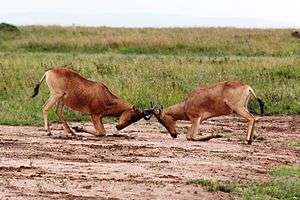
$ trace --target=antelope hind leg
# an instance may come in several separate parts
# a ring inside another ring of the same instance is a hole
[[[48,100],[45,104],[43,108],[44,127],[47,132],[48,132],[47,135],[50,136],[52,135],[51,132],[48,119],[48,113],[49,111],[62,96],[64,94],[53,94]]]

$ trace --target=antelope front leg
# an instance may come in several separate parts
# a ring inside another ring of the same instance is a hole
[[[187,135],[186,136],[187,140],[195,140],[195,134],[196,136],[198,131],[201,118],[199,117],[200,118],[195,118],[191,119],[192,124],[188,131]]]
[[[91,119],[93,124],[96,131],[97,132],[89,130],[88,130],[82,127],[83,128],[79,127],[71,127],[77,132],[83,132],[91,134],[98,137],[105,136],[106,131],[105,131],[102,121],[102,117],[101,119],[99,115],[91,115]]]
[[[105,136],[106,132],[103,125],[102,120],[102,116],[101,119],[99,115],[91,115],[91,118],[93,123],[96,130],[96,133],[91,133],[94,135],[98,137]]]
[[[207,141],[213,138],[213,135],[211,134],[202,136],[202,132],[200,135],[199,132],[199,127],[201,122],[201,118],[197,118],[195,121],[195,125],[194,127],[195,127],[192,133],[192,137],[191,140],[196,141]]]
[[[186,136],[187,141],[188,140],[192,140],[192,133],[193,123],[190,128],[189,126]]]
[[[213,138],[217,138],[221,136],[217,135],[210,134],[206,135],[199,134],[199,127],[201,122],[201,118],[201,117],[194,120],[193,121],[192,128],[191,126],[190,132],[191,136],[190,134],[190,139],[188,140],[197,141],[207,141]]]

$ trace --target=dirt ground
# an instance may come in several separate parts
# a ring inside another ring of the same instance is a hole
[[[187,184],[188,181],[195,179],[203,179],[229,181],[243,183],[255,181],[266,181],[270,179],[268,171],[276,166],[300,164],[300,155],[299,148],[293,147],[293,143],[300,142],[300,116],[270,116],[260,118],[256,125],[257,137],[251,146],[244,144],[245,135],[247,126],[242,119],[235,117],[221,117],[206,121],[201,126],[201,130],[204,134],[211,133],[217,133],[223,135],[223,137],[204,142],[194,142],[185,140],[185,132],[190,123],[182,122],[178,123],[178,131],[181,133],[177,139],[172,139],[154,119],[149,122],[143,120],[132,125],[118,133],[112,124],[105,125],[108,136],[100,138],[84,133],[80,133],[83,139],[66,137],[59,125],[52,125],[54,136],[48,137],[41,127],[13,126],[0,126],[0,199],[120,199],[238,199],[239,197],[234,194],[219,192],[208,192],[200,186]],[[85,123],[85,127],[93,129],[90,123]],[[71,123],[72,127],[79,123]]]

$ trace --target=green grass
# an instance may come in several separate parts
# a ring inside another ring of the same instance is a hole
[[[242,197],[242,199],[249,200],[296,200],[300,199],[300,167],[298,166],[290,167],[292,166],[286,167],[286,166],[271,171],[270,174],[272,177],[271,181],[262,183],[251,183],[242,185],[228,182],[218,181],[214,181],[203,179],[197,179],[188,181],[187,184],[199,185],[205,189],[210,192],[217,192],[219,191],[228,193],[232,193]]]
[[[196,86],[210,84],[225,80],[240,80],[252,86],[257,94],[265,101],[267,114],[288,113],[300,113],[299,95],[300,91],[300,59],[296,58],[252,57],[212,57],[156,55],[88,54],[60,53],[0,53],[0,101],[0,124],[41,124],[42,120],[41,109],[50,94],[44,83],[41,89],[41,94],[34,99],[30,98],[35,84],[42,76],[46,69],[71,63],[74,70],[88,78],[105,83],[114,93],[141,108],[149,107],[151,101],[168,106],[183,100]],[[77,120],[84,119],[80,113],[67,112],[69,120]],[[254,101],[250,101],[250,111],[258,113],[258,104]],[[52,112],[50,119],[55,121],[56,117]]]
[[[288,145],[292,147],[300,148],[300,142],[299,141],[297,142],[293,142]]]
[[[265,101],[267,114],[300,114],[300,108],[300,49],[299,40],[290,36],[290,29],[247,29],[225,28],[167,28],[159,29],[147,28],[143,29],[127,28],[109,28],[57,27],[25,26],[20,28],[19,32],[11,33],[0,31],[0,124],[29,124],[40,125],[42,121],[41,109],[48,97],[49,93],[44,84],[41,89],[41,94],[34,99],[30,98],[34,86],[44,73],[46,69],[71,63],[73,68],[85,77],[105,83],[114,93],[141,108],[148,107],[151,101],[168,106],[183,100],[196,86],[211,84],[225,80],[240,80],[252,86],[257,94]],[[67,119],[79,121],[88,119],[83,114],[67,111]],[[257,102],[250,101],[250,110],[255,113],[259,112]],[[53,112],[49,114],[51,121],[58,120]]]
[[[276,56],[280,57],[285,56],[299,56],[300,52],[299,41],[291,36],[292,29],[249,29],[227,28],[117,28],[99,27],[101,28],[68,27],[48,26],[50,27],[34,26],[26,26],[24,27],[19,27],[21,33],[13,34],[0,34],[5,40],[0,41],[0,47],[1,51],[17,52],[66,52],[89,53],[95,53],[112,52],[124,54],[169,54],[173,55],[188,54],[195,54],[201,56]]]
[[[265,183],[261,183],[255,184],[243,190],[243,198],[246,200],[250,200],[254,199],[259,200],[267,200],[271,199],[286,200],[296,200],[300,199],[300,167],[283,167],[278,169],[271,172],[271,174],[273,177],[272,181]]]
[[[205,188],[207,191],[211,192],[215,192],[222,191],[220,192],[230,193],[235,191],[235,187],[237,187],[231,183],[219,181],[212,181],[204,179],[195,179],[197,180],[192,180],[187,182],[187,184],[190,184],[199,185]]]

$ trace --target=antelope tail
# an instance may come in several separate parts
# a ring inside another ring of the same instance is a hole
[[[33,98],[38,95],[39,91],[40,85],[45,78],[46,76],[46,72],[41,79],[36,85],[34,89],[34,92],[32,96],[30,97]]]
[[[264,113],[264,103],[261,99],[257,97],[253,89],[249,86],[249,90],[253,95],[255,97],[259,104],[261,115],[262,117]]]

